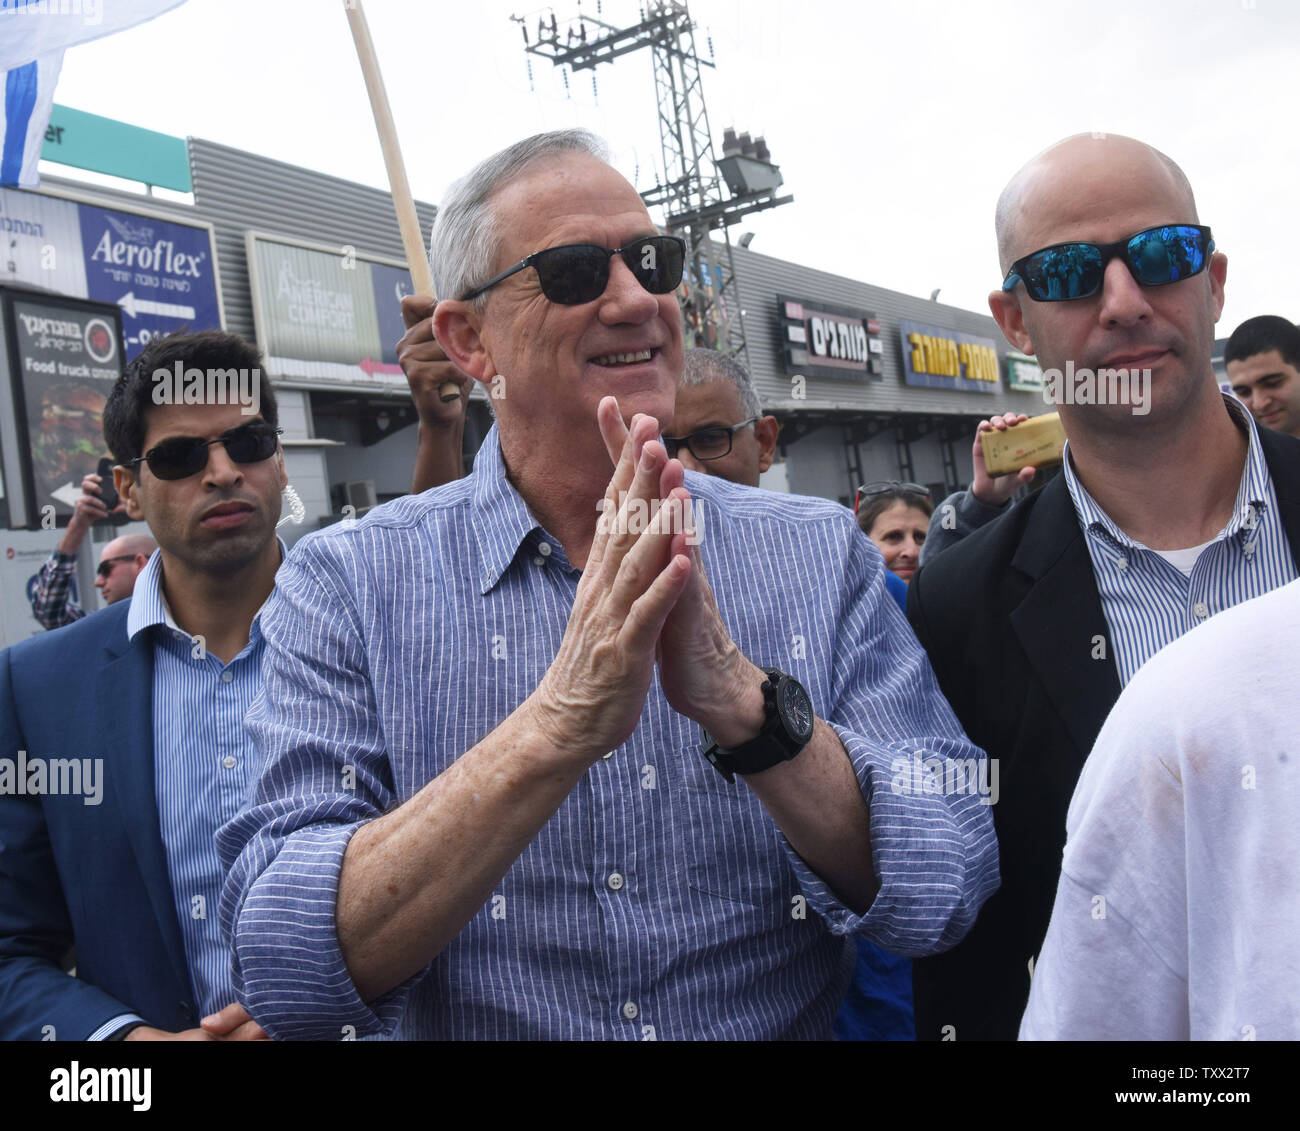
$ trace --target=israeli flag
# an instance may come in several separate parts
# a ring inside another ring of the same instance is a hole
[[[139,24],[179,5],[184,0],[0,0],[0,77],[3,93],[3,112],[0,116],[0,184],[34,188],[38,183],[37,167],[53,103],[55,88],[65,50]]]
[[[37,171],[45,133],[51,113],[55,86],[64,56],[61,51],[4,73],[4,112],[0,122],[0,186],[35,187],[39,182]]]

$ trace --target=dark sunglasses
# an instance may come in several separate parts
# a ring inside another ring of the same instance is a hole
[[[111,573],[116,564],[126,561],[130,561],[134,559],[136,555],[121,555],[103,559],[99,564],[97,568],[97,576],[100,578],[107,578]]]
[[[1030,298],[1036,301],[1065,301],[1090,297],[1100,291],[1106,267],[1114,257],[1122,258],[1135,280],[1143,286],[1151,287],[1169,284],[1194,276],[1204,269],[1214,248],[1210,227],[1190,225],[1169,225],[1149,229],[1110,244],[1064,243],[1042,249],[1014,262],[1002,286],[1003,291],[1013,290],[1017,282],[1023,282]]]
[[[259,422],[235,427],[213,440],[205,440],[195,437],[176,437],[165,440],[141,456],[131,460],[129,466],[134,467],[142,462],[147,462],[151,472],[160,480],[180,480],[204,471],[208,461],[208,447],[221,443],[232,461],[242,464],[261,462],[275,453],[277,445],[276,437],[284,430]]]
[[[731,452],[735,433],[747,426],[756,422],[759,418],[753,417],[734,426],[713,426],[700,429],[684,437],[678,438],[665,436],[661,437],[669,458],[675,458],[681,448],[685,447],[697,460],[706,461],[722,458]]]
[[[593,301],[603,294],[608,283],[611,257],[618,254],[643,288],[654,295],[672,292],[681,283],[685,257],[685,241],[675,236],[653,236],[636,241],[622,248],[612,249],[590,244],[565,245],[542,250],[527,257],[485,283],[461,296],[462,301],[472,300],[507,278],[529,267],[535,267],[543,294],[551,302],[564,305],[575,305]]]
[[[858,513],[862,500],[870,497],[892,491],[921,497],[926,499],[930,499],[930,490],[922,484],[890,480],[864,485],[858,488],[855,494],[853,510],[854,514]]]

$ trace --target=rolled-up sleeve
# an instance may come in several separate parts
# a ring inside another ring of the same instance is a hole
[[[217,832],[217,844],[227,875],[220,906],[221,926],[231,945],[235,992],[251,1016],[275,1039],[339,1039],[391,1032],[400,1020],[408,991],[421,974],[370,1003],[362,1001],[347,970],[338,942],[336,912],[339,878],[348,841],[361,825],[385,813],[395,802],[386,746],[374,699],[352,586],[342,580],[366,570],[365,560],[351,553],[349,539],[303,540],[285,561],[259,623],[266,642],[262,692],[245,722],[262,755],[262,768],[240,813]]]
[[[1000,884],[998,850],[990,806],[997,801],[998,769],[966,736],[938,685],[927,656],[883,583],[884,562],[869,541],[849,524],[842,604],[837,617],[830,706],[816,704],[845,747],[869,811],[872,854],[880,889],[867,913],[858,916],[786,845],[804,896],[835,933],[860,935],[897,954],[914,956],[936,953],[956,945],[973,924],[980,907]]]

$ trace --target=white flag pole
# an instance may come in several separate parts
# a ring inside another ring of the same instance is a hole
[[[379,138],[385,159],[392,197],[406,256],[416,293],[436,297],[424,244],[376,54],[360,0],[344,0],[348,18],[365,81]],[[459,386],[454,381],[445,381],[440,388],[440,399],[446,403],[460,398]]]

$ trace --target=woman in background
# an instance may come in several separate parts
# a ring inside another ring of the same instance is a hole
[[[887,952],[866,939],[857,938],[858,959],[846,997],[833,1026],[836,1038],[850,1041],[915,1040],[910,959]],[[908,581],[917,567],[920,547],[924,541],[933,507],[927,489],[920,485],[891,482],[865,485],[857,492],[854,509],[860,528],[881,550],[887,569],[884,582],[892,597],[905,610]]]
[[[921,546],[924,542],[934,508],[927,488],[919,484],[892,482],[870,484],[860,488],[857,497],[856,516],[860,528],[874,543],[883,555],[887,569],[905,582],[909,582],[918,566]]]

